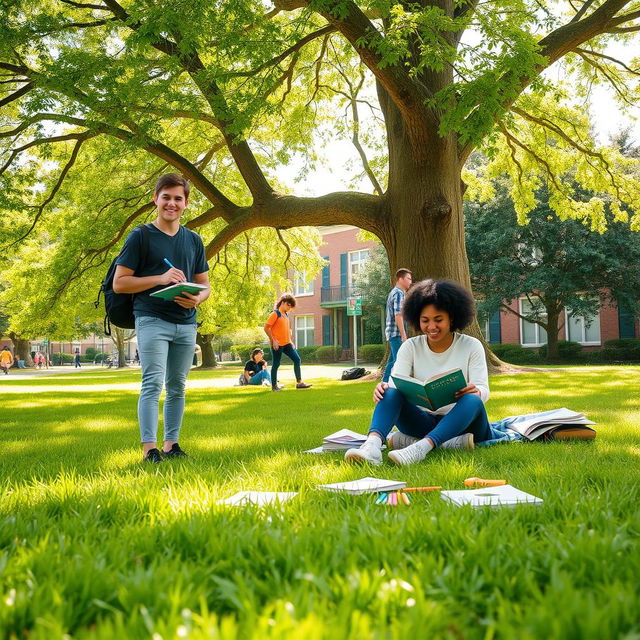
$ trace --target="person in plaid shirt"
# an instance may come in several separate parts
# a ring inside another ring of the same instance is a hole
[[[386,318],[385,335],[390,347],[390,352],[387,364],[382,378],[382,382],[388,382],[393,366],[395,362],[397,353],[402,343],[407,340],[407,336],[402,314],[402,304],[406,293],[411,286],[412,282],[412,272],[405,268],[401,268],[396,271],[396,283],[394,287],[390,292],[387,299],[386,310]]]

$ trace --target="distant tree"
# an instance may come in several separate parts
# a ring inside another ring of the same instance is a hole
[[[474,293],[481,298],[480,309],[487,314],[500,308],[541,327],[547,332],[549,360],[558,356],[558,334],[563,325],[565,308],[588,323],[597,312],[600,304],[623,303],[627,309],[636,312],[640,309],[640,235],[630,231],[628,225],[615,220],[609,209],[605,211],[608,230],[602,234],[573,219],[562,220],[552,214],[548,204],[548,195],[543,189],[537,194],[541,203],[529,215],[529,223],[520,227],[516,222],[517,216],[504,184],[497,186],[495,198],[485,203],[467,203],[466,208],[466,224],[467,244]],[[524,296],[529,302],[529,309],[525,314],[507,304]]]
[[[384,328],[382,324],[382,316],[391,284],[390,268],[385,248],[381,245],[371,250],[365,269],[360,272],[356,278],[355,283],[363,298],[363,318],[366,329],[366,340],[372,340],[375,336],[374,344],[383,342],[382,332]]]

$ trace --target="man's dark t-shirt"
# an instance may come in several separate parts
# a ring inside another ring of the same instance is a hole
[[[189,281],[193,281],[195,275],[208,271],[209,267],[206,261],[203,243],[199,235],[181,226],[175,235],[171,236],[159,230],[154,225],[148,224],[149,238],[147,259],[144,265],[139,265],[142,240],[140,228],[132,231],[127,238],[123,249],[118,259],[117,264],[134,270],[134,275],[140,277],[164,274],[169,268],[164,261],[165,257],[176,268],[181,270]],[[135,317],[149,316],[159,318],[177,324],[196,324],[196,310],[183,308],[173,301],[149,297],[154,292],[168,285],[160,285],[134,295],[133,306]]]
[[[267,363],[263,360],[257,363],[252,359],[245,364],[244,371],[248,372],[251,377],[257,373],[258,373],[265,367]]]

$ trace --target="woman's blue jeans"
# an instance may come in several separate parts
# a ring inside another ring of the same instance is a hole
[[[157,438],[159,397],[163,387],[166,386],[166,395],[164,403],[164,441],[178,441],[185,405],[185,393],[186,379],[193,361],[196,338],[196,324],[175,324],[155,317],[144,316],[136,318],[135,323],[142,375],[141,391],[138,404],[138,416],[142,443],[156,442]]]
[[[271,373],[272,385],[273,387],[277,386],[277,374],[281,359],[283,353],[291,359],[293,363],[295,376],[297,381],[301,381],[302,378],[301,373],[301,358],[291,342],[276,349],[272,349],[272,353],[273,359]]]
[[[263,369],[255,374],[249,378],[248,385],[261,385],[264,380],[266,380],[271,384],[271,377],[267,369]]]
[[[381,400],[375,407],[369,431],[379,434],[384,441],[394,425],[404,434],[418,438],[429,437],[437,447],[447,440],[464,433],[473,433],[475,443],[493,438],[483,401],[477,395],[467,394],[458,399],[451,411],[443,416],[429,414],[405,398],[397,389],[390,387],[385,392]]]

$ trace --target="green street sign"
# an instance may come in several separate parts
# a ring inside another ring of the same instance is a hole
[[[347,300],[347,316],[362,316],[362,298],[350,297]]]

